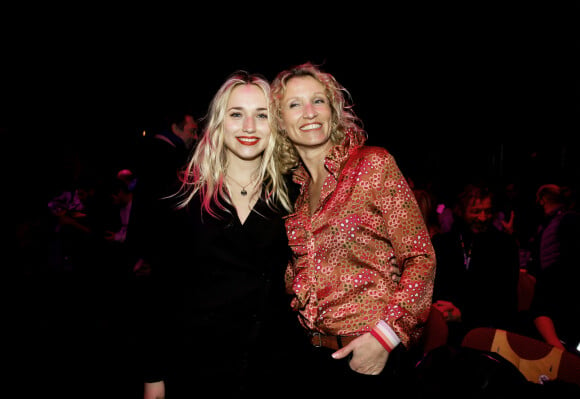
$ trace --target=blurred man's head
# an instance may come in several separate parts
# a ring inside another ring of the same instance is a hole
[[[537,205],[541,207],[545,214],[548,214],[552,212],[565,206],[566,204],[566,198],[564,190],[559,186],[555,184],[546,184],[541,186],[540,186],[536,193],[536,201]]]
[[[458,214],[462,217],[465,224],[473,233],[480,233],[491,229],[494,213],[493,194],[487,188],[472,185],[468,185],[459,197],[458,210]]]

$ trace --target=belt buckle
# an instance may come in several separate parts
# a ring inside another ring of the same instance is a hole
[[[314,346],[315,347],[322,347],[322,337],[321,333],[317,332],[313,332],[312,335],[313,338],[312,343]],[[316,343],[315,337],[318,337],[318,343]]]

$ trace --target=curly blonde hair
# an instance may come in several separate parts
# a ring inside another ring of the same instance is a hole
[[[331,141],[335,144],[340,144],[345,138],[347,130],[352,133],[356,142],[361,143],[367,140],[367,135],[363,127],[363,123],[353,110],[350,93],[330,74],[325,72],[310,62],[307,62],[283,71],[276,76],[271,85],[271,107],[273,111],[273,119],[274,127],[277,132],[276,152],[282,173],[287,173],[297,167],[300,163],[300,158],[294,146],[287,136],[282,126],[282,106],[281,102],[286,92],[288,82],[295,77],[311,76],[325,87],[325,92],[331,107]]]
[[[178,204],[178,208],[184,208],[198,192],[201,198],[202,210],[215,217],[217,216],[214,206],[222,210],[226,209],[222,203],[232,204],[225,186],[225,177],[228,165],[224,140],[224,122],[227,105],[232,92],[237,87],[243,85],[254,85],[261,89],[267,100],[270,96],[270,86],[268,81],[259,74],[250,74],[244,71],[236,71],[222,85],[214,96],[210,104],[207,117],[207,122],[201,138],[189,160],[182,176],[182,186],[176,195],[182,197]],[[276,137],[277,131],[273,128],[270,105],[268,111],[271,133],[258,170],[258,179],[263,182],[265,189],[265,201],[271,208],[276,209],[278,203],[287,211],[292,210],[285,182],[280,170],[279,164],[274,155],[277,140]]]

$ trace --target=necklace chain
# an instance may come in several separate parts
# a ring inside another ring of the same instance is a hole
[[[246,187],[253,183],[255,179],[251,179],[250,182],[245,185],[240,184],[239,182],[234,179],[229,175],[226,176],[235,183],[243,189],[239,192],[242,196],[246,196],[248,193],[246,189]]]

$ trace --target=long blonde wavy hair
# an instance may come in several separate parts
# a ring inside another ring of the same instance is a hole
[[[178,201],[177,208],[185,208],[198,192],[201,198],[202,210],[217,218],[216,208],[225,210],[224,203],[231,204],[231,200],[227,192],[225,178],[228,166],[224,141],[224,122],[227,104],[233,90],[237,87],[243,85],[254,85],[261,89],[266,99],[270,99],[270,86],[267,80],[259,74],[250,74],[244,71],[236,71],[222,85],[214,96],[210,104],[206,118],[207,123],[200,139],[186,166],[181,178],[182,183],[180,189],[176,195],[182,198]],[[263,182],[266,203],[273,209],[279,210],[279,204],[287,211],[291,211],[291,206],[286,185],[280,170],[279,162],[274,156],[277,130],[272,126],[271,108],[268,100],[268,117],[271,133],[258,170],[258,179]]]
[[[361,144],[367,140],[367,134],[363,128],[363,124],[352,108],[350,93],[331,74],[326,73],[310,62],[307,62],[278,73],[271,85],[271,106],[273,110],[273,117],[277,134],[276,152],[282,169],[282,173],[287,173],[300,164],[300,156],[282,128],[282,106],[281,102],[285,94],[289,80],[295,77],[310,76],[322,84],[331,107],[331,140],[335,145],[343,142],[348,130],[352,135],[352,143]]]

